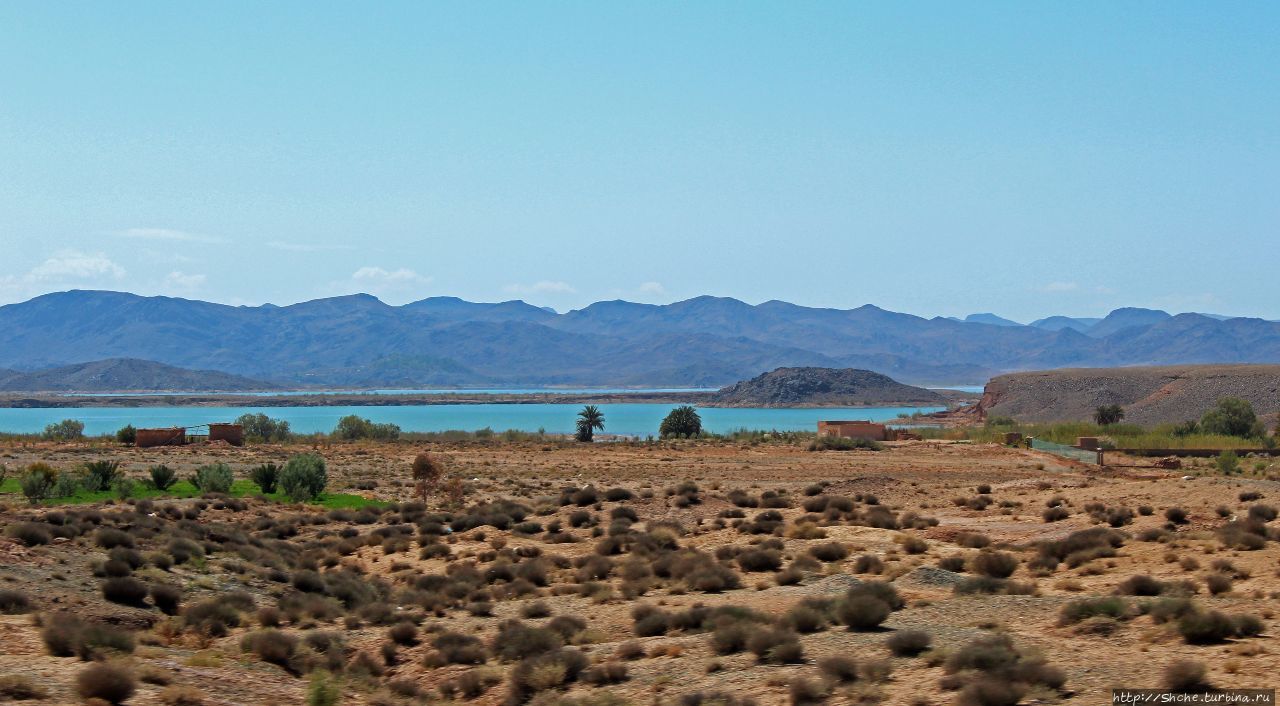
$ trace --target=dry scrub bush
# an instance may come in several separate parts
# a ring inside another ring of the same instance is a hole
[[[1225,593],[1230,592],[1232,587],[1232,581],[1230,577],[1221,573],[1213,573],[1205,576],[1205,584],[1207,589],[1211,595],[1219,595]]]
[[[886,641],[886,646],[894,656],[903,657],[913,657],[923,652],[929,648],[932,642],[932,637],[929,633],[918,630],[900,630],[891,635]]]
[[[1018,558],[1009,553],[989,550],[984,550],[973,556],[970,562],[970,570],[974,573],[993,578],[1008,578],[1018,567]]]
[[[1045,509],[1042,513],[1042,517],[1045,523],[1060,521],[1070,517],[1070,511],[1062,506],[1053,506]]]
[[[27,676],[17,675],[0,676],[0,701],[8,700],[17,701],[46,699],[48,695],[47,691],[33,682]]]
[[[1000,703],[1009,706],[1017,703],[1028,690],[1036,686],[1057,690],[1065,683],[1065,676],[1060,670],[1045,663],[1043,659],[1017,649],[1007,635],[997,633],[979,637],[950,653],[945,660],[945,669],[949,676],[943,686],[962,688],[956,703],[968,706],[993,706]]]
[[[1120,583],[1115,589],[1115,593],[1119,595],[1142,596],[1157,596],[1166,590],[1166,584],[1148,575],[1140,574],[1131,576]]]
[[[517,620],[508,620],[500,626],[490,645],[493,654],[503,660],[512,661],[527,658],[559,648],[564,644],[563,638],[557,633],[549,629],[529,625]]]
[[[111,602],[127,605],[137,605],[142,603],[149,593],[147,585],[133,577],[123,576],[106,579],[100,587],[104,598]]]
[[[820,703],[824,702],[828,696],[828,690],[821,682],[803,677],[795,677],[788,683],[788,691],[790,703],[797,706]]]
[[[76,656],[85,661],[89,661],[113,652],[128,654],[134,651],[136,643],[131,632],[107,625],[86,622],[70,614],[60,613],[41,617],[43,625],[41,638],[50,654],[59,657]]]
[[[873,554],[864,554],[858,556],[854,561],[852,569],[852,573],[865,574],[879,574],[883,573],[884,565],[880,558]]]
[[[780,568],[782,561],[782,553],[773,549],[748,549],[737,556],[736,560],[740,568],[744,571],[751,572],[776,571]]]
[[[753,632],[747,639],[747,649],[752,652],[760,663],[775,664],[796,664],[804,661],[804,651],[795,632],[782,628],[761,627]]]
[[[836,606],[836,614],[841,623],[845,624],[851,630],[870,630],[876,628],[887,619],[891,611],[888,605],[882,600],[872,595],[864,593],[847,597]]]
[[[539,692],[563,687],[576,681],[588,665],[588,660],[579,650],[572,648],[556,648],[552,650],[521,659],[511,671],[509,685],[508,703],[523,704]]]
[[[845,559],[849,553],[848,548],[842,543],[833,541],[813,546],[808,548],[808,553],[816,559],[823,562],[833,562]]]
[[[1184,693],[1204,692],[1213,688],[1207,679],[1207,669],[1203,663],[1191,660],[1180,659],[1174,661],[1167,665],[1163,673],[1162,683],[1165,688],[1175,692]]]
[[[959,546],[967,548],[974,548],[979,549],[984,548],[990,545],[990,538],[983,534],[972,532],[960,532],[955,539],[955,543]]]
[[[1216,610],[1206,610],[1196,607],[1190,607],[1177,618],[1177,629],[1187,644],[1210,644],[1222,642],[1230,638],[1248,636],[1246,633],[1260,631],[1261,623],[1255,617],[1243,615],[1233,617]]]
[[[203,706],[206,702],[205,695],[200,690],[190,686],[178,685],[170,685],[159,694],[159,701],[166,706]]]
[[[291,634],[272,629],[265,629],[257,632],[246,634],[241,641],[241,651],[246,652],[251,652],[264,662],[288,668],[298,649],[298,639]]]
[[[824,658],[818,661],[819,670],[828,678],[839,683],[846,683],[855,681],[858,676],[858,662],[852,658],[838,655]]]
[[[1115,555],[1115,549],[1123,545],[1125,536],[1112,529],[1096,527],[1073,532],[1062,540],[1041,542],[1037,544],[1038,556],[1029,563],[1029,568],[1051,570],[1064,561],[1069,567],[1074,568],[1098,558],[1107,558]]]
[[[21,522],[9,526],[6,530],[6,535],[20,542],[29,547],[47,544],[53,539],[47,525],[43,523]]]
[[[177,587],[166,584],[152,584],[149,591],[153,604],[164,613],[168,615],[175,615],[178,611],[182,596],[182,591]]]
[[[95,663],[87,666],[78,673],[76,679],[76,693],[85,699],[100,699],[110,704],[121,704],[130,698],[136,690],[136,681],[133,675],[124,667],[108,663]]]
[[[21,614],[29,612],[30,608],[30,600],[26,593],[15,589],[0,589],[0,613],[11,615]]]
[[[1133,610],[1129,603],[1118,597],[1107,596],[1107,597],[1086,598],[1070,602],[1061,608],[1058,621],[1058,625],[1069,625],[1100,616],[1116,620],[1126,620],[1131,617]]]
[[[476,637],[452,631],[446,631],[434,637],[432,643],[440,662],[447,664],[483,664],[487,658],[487,651],[483,643]]]

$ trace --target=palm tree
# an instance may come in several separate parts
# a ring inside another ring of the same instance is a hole
[[[684,405],[675,408],[668,414],[660,424],[659,433],[662,438],[675,437],[693,438],[698,436],[702,430],[700,416],[692,406]]]
[[[604,414],[594,405],[587,405],[579,412],[576,424],[576,439],[581,442],[592,442],[595,430],[604,430]]]

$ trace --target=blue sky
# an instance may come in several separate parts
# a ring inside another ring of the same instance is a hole
[[[142,3],[10,2],[0,11],[0,304],[70,287],[118,289],[239,303],[283,303],[364,290],[395,304],[441,294],[485,301],[519,298],[564,310],[605,298],[666,302],[703,294],[844,308],[869,303],[928,316],[993,311],[1022,321],[1050,314],[1095,315],[1126,305],[1280,318],[1280,279],[1274,275],[1280,205],[1280,3],[1006,3]]]

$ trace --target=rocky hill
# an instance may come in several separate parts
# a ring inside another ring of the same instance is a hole
[[[977,408],[979,414],[990,416],[1008,416],[1024,422],[1044,422],[1088,420],[1099,405],[1119,404],[1125,411],[1125,421],[1145,425],[1179,422],[1198,418],[1221,398],[1230,396],[1248,399],[1261,416],[1280,412],[1280,365],[1189,365],[1178,366],[1118,368],[1081,368],[1008,374],[993,378],[987,385]]]
[[[109,359],[24,373],[15,371],[0,371],[0,392],[133,392],[140,391],[225,392],[256,391],[278,389],[276,385],[221,372],[204,370],[188,370],[150,361],[134,359]]]
[[[722,389],[713,396],[713,404],[719,406],[766,407],[906,405],[946,405],[947,400],[936,392],[900,383],[887,376],[867,370],[799,367],[795,368],[780,368]]]

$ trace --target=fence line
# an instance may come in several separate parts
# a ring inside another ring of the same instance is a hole
[[[1031,449],[1042,451],[1063,457],[1095,465],[1100,463],[1100,455],[1098,451],[1085,450],[1074,447],[1047,441],[1036,438],[1030,438]]]

